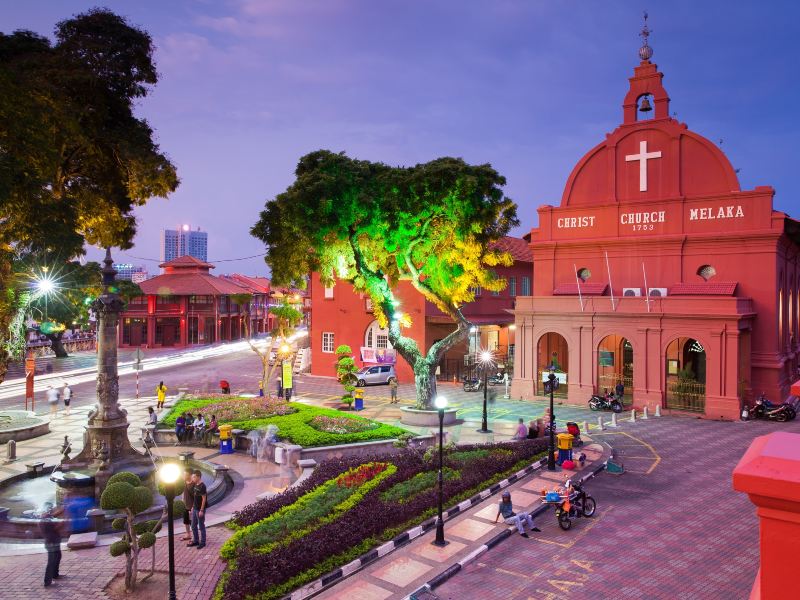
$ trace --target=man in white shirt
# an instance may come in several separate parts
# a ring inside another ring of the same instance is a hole
[[[196,439],[202,440],[205,431],[206,423],[204,417],[199,412],[193,423],[194,434]]]
[[[65,416],[69,416],[70,414],[71,393],[71,389],[66,381],[64,382],[62,390],[62,397],[64,402],[65,408]]]
[[[52,417],[56,417],[58,413],[58,400],[59,402],[58,392],[53,386],[49,386],[46,392],[46,396],[50,409],[50,414]]]

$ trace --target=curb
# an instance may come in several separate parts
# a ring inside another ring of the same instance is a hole
[[[416,600],[418,595],[423,598],[424,593],[429,592],[444,583],[477,558],[509,537],[514,533],[515,527],[512,525],[494,536],[478,548],[460,560],[404,598],[404,600]],[[580,483],[582,484],[596,476],[605,469],[608,459],[606,459],[601,464],[588,474],[580,478]],[[530,512],[531,516],[535,518],[546,512],[551,508],[547,505],[543,504]],[[604,442],[597,442],[606,445]]]
[[[366,553],[347,564],[296,590],[290,594],[283,596],[281,600],[300,600],[311,597],[323,591],[329,586],[354,573],[378,559],[390,553],[429,531],[435,526],[437,518],[433,517],[397,536],[388,542]],[[474,506],[504,488],[518,481],[546,464],[547,458],[535,462],[505,479],[452,507],[443,512],[444,523],[461,512]],[[500,535],[510,535],[511,531],[502,531]],[[458,565],[454,565],[445,572],[449,572]],[[447,578],[459,570],[459,566]],[[444,573],[439,575],[436,579],[441,578]],[[494,542],[495,546],[500,540]]]

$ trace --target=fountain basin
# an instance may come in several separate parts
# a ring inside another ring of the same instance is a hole
[[[45,418],[38,416],[33,412],[20,410],[2,410],[0,413],[0,444],[4,444],[11,440],[20,441],[37,437],[49,433],[49,420]]]

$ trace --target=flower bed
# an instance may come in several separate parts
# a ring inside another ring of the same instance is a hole
[[[403,429],[355,416],[344,416],[337,410],[262,398],[225,397],[223,401],[218,397],[180,400],[161,422],[160,427],[173,428],[178,415],[187,411],[193,414],[200,412],[208,416],[216,413],[219,423],[229,424],[234,428],[247,431],[266,427],[269,423],[277,426],[279,439],[306,447],[325,446],[395,438],[407,432]],[[263,415],[251,415],[254,407],[263,406]],[[230,410],[232,418],[221,418],[220,409]],[[323,429],[328,423],[332,432]]]
[[[302,535],[291,535],[269,545],[269,553],[260,552],[245,544],[238,544],[225,573],[217,589],[217,598],[240,599],[251,597],[266,600],[277,598],[347,562],[406,529],[423,521],[435,513],[437,502],[437,486],[431,484],[429,473],[435,473],[436,464],[416,451],[409,449],[395,455],[324,462],[298,490],[292,490],[249,506],[234,516],[232,527],[246,527],[264,522],[301,501],[306,495],[345,472],[358,473],[358,466],[384,462],[395,468],[391,473],[389,468],[363,484],[354,479],[357,492],[346,500],[349,507],[329,520],[324,518]],[[524,440],[513,444],[465,447],[444,457],[447,473],[442,490],[447,503],[451,505],[466,499],[537,459],[546,449],[546,440]],[[469,452],[469,466],[465,467],[465,452]],[[364,493],[364,486],[375,483]],[[484,454],[473,450],[490,450]]]

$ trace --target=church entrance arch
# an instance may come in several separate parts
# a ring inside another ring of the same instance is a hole
[[[633,387],[633,346],[628,339],[619,335],[613,334],[603,337],[598,346],[597,379],[597,394],[604,394],[608,392],[615,393],[616,385],[621,382],[624,387],[623,405],[632,403]]]
[[[547,380],[551,367],[552,367],[560,384],[553,397],[566,398],[568,394],[568,386],[569,352],[567,340],[560,334],[553,332],[549,332],[542,335],[539,339],[537,353],[538,376],[536,382],[536,394],[545,395],[543,382]]]
[[[688,337],[680,337],[672,340],[668,345],[666,351],[665,379],[666,383],[666,407],[671,408],[702,413],[705,409],[706,383],[706,353],[704,348],[698,340]]]

